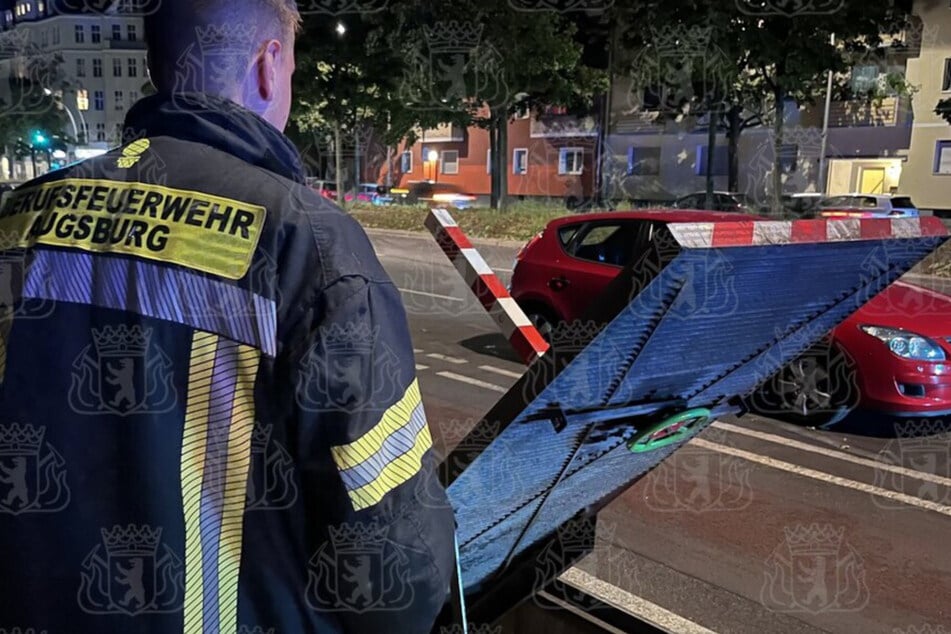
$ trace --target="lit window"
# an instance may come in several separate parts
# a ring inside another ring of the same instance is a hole
[[[77,108],[82,111],[89,111],[89,100],[88,91],[84,89],[77,90]]]

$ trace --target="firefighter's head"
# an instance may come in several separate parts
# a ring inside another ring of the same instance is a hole
[[[229,99],[257,113],[281,131],[287,126],[291,104],[291,85],[295,66],[294,45],[302,21],[295,0],[161,0],[158,8],[145,17],[145,35],[148,47],[149,71],[152,82],[159,91],[165,93],[199,92]]]

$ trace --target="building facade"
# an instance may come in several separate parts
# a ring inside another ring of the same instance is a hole
[[[509,122],[507,160],[508,195],[513,199],[557,201],[572,207],[591,199],[596,193],[596,172],[599,131],[595,119],[570,116],[555,108],[540,115],[527,113]],[[411,145],[401,144],[390,161],[391,171],[385,163],[376,166],[372,176],[380,183],[391,182],[393,186],[404,186],[417,181],[430,181],[455,184],[466,192],[486,199],[491,193],[491,155],[489,131],[478,127],[464,128],[446,125],[433,129],[417,131],[418,141]]]
[[[848,76],[838,77],[836,84],[849,86],[850,99],[832,101],[829,113],[827,138],[823,144],[824,103],[799,107],[790,101],[785,109],[783,142],[780,146],[784,193],[819,192],[836,195],[854,192],[885,193],[898,191],[908,154],[914,119],[910,99],[898,95],[869,98],[864,95],[889,78],[904,75],[907,61],[917,56],[916,33],[904,33],[887,43],[883,55],[855,64]],[[644,107],[643,88],[629,77],[616,77],[611,97],[606,166],[608,196],[645,204],[661,204],[706,188],[709,138],[706,122],[696,117],[664,118],[658,110]],[[737,142],[737,191],[764,205],[771,200],[776,146],[771,125],[754,125],[742,131]],[[715,189],[728,190],[729,154],[727,135],[718,130],[711,164]]]
[[[947,3],[915,1],[915,12],[922,22],[922,40],[920,56],[908,64],[908,80],[919,88],[913,102],[915,121],[908,157],[907,169],[903,171],[901,187],[920,208],[933,210],[936,215],[951,216],[951,125],[934,112],[940,100],[951,99],[951,6]]]
[[[134,12],[133,2],[122,0],[97,13],[70,13],[59,10],[49,0],[17,0],[4,8],[0,14],[0,78],[30,75],[31,62],[38,57],[61,59],[55,70],[46,76],[30,77],[36,88],[46,90],[56,107],[62,107],[67,115],[69,126],[64,132],[77,141],[66,160],[87,158],[120,143],[125,113],[149,87],[142,18]],[[7,92],[2,97],[12,111],[29,106],[22,103],[11,103],[8,82],[1,82],[0,89]],[[32,166],[25,162],[14,166],[14,178],[30,178]]]

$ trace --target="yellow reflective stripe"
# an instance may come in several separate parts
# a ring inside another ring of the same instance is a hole
[[[181,481],[185,527],[185,583],[184,634],[203,634],[203,585],[200,507],[201,503],[203,474],[208,432],[207,420],[209,416],[211,384],[219,336],[195,331],[192,346],[189,376],[189,389],[183,437],[181,465]]]
[[[239,346],[237,358],[237,372],[229,438],[227,470],[218,558],[219,624],[221,632],[236,632],[238,628],[237,619],[238,590],[243,534],[243,520],[247,491],[247,482],[251,461],[251,440],[255,417],[254,388],[260,357],[259,350],[246,346]]]
[[[390,436],[409,422],[412,413],[421,402],[418,379],[414,379],[401,399],[385,411],[380,421],[369,431],[360,438],[350,444],[331,448],[332,454],[336,464],[341,471],[354,468],[371,457],[381,449],[383,445]]]
[[[376,480],[358,489],[348,492],[355,510],[362,510],[370,507],[380,502],[386,494],[418,474],[422,466],[422,457],[432,446],[432,441],[428,425],[424,425],[417,436],[413,448],[387,465]]]

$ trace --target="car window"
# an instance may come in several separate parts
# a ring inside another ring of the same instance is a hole
[[[892,207],[901,208],[917,208],[910,197],[896,197],[891,199]]]
[[[572,250],[574,256],[584,260],[618,266],[622,266],[630,262],[635,250],[635,227],[637,223],[631,222],[623,223],[590,224],[575,240]]]
[[[567,250],[572,240],[583,225],[581,224],[575,224],[561,227],[558,232],[558,236],[562,247]]]

